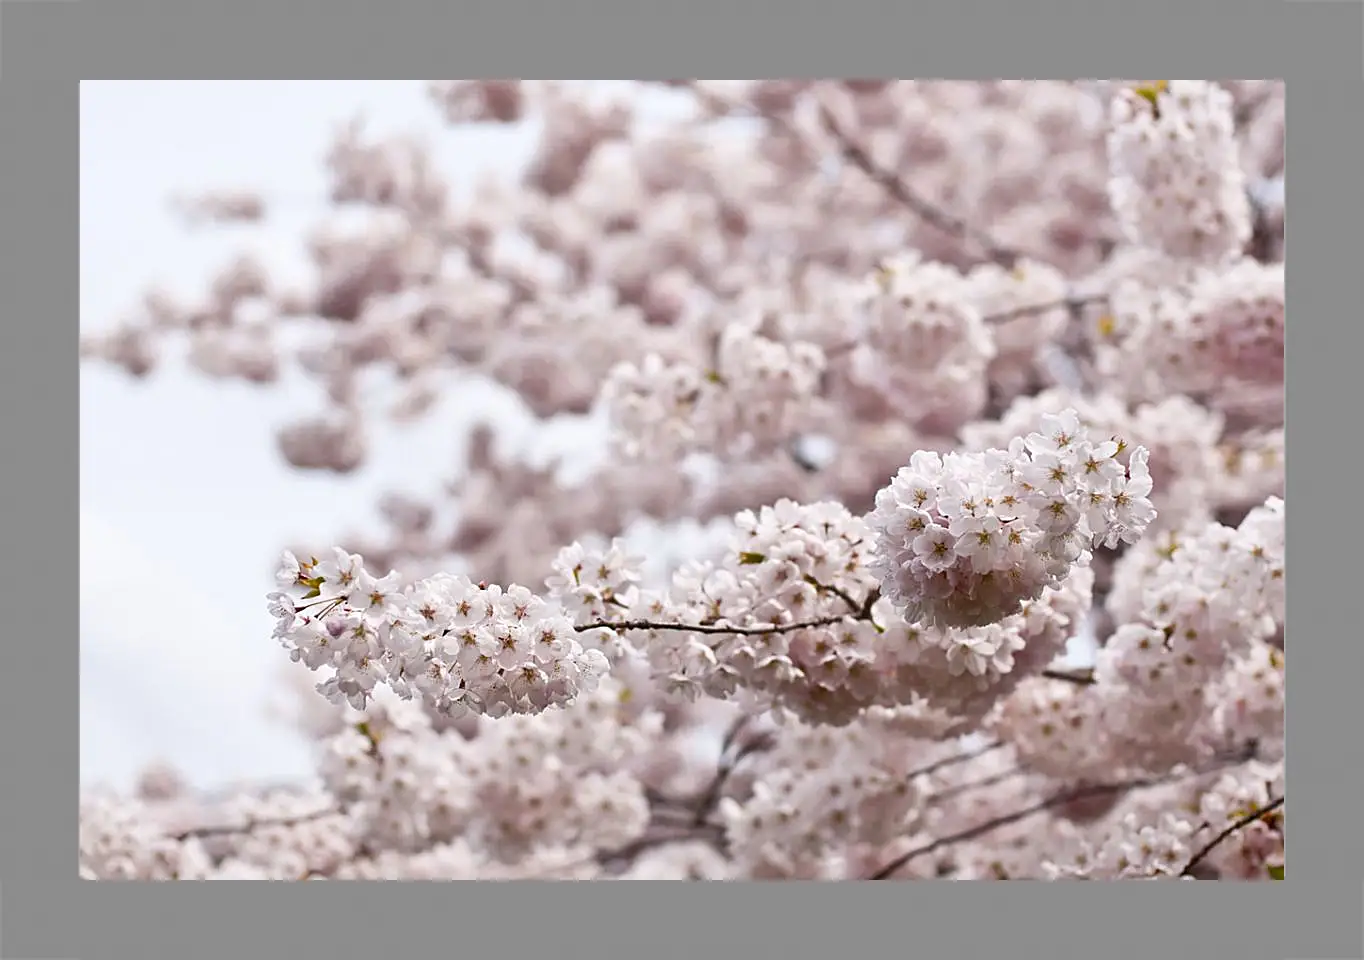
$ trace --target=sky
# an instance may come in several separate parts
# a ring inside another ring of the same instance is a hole
[[[207,380],[174,359],[141,382],[106,364],[81,365],[81,781],[127,787],[149,762],[167,760],[206,790],[242,779],[278,780],[307,774],[311,758],[301,738],[269,712],[281,700],[287,657],[273,637],[264,599],[281,548],[291,541],[322,542],[373,523],[373,504],[386,489],[428,490],[458,467],[462,441],[476,416],[494,413],[511,449],[544,453],[578,440],[542,437],[508,391],[465,378],[454,382],[437,414],[419,424],[377,436],[369,466],[346,480],[293,472],[276,454],[274,428],[319,405],[316,387],[297,375],[268,388]],[[199,295],[214,271],[245,250],[257,253],[283,278],[306,278],[301,236],[324,212],[322,162],[334,130],[359,113],[374,133],[415,132],[428,138],[457,192],[485,170],[513,173],[528,159],[536,139],[535,125],[446,129],[420,82],[114,81],[81,84],[81,329],[105,329],[132,311],[150,285],[189,296]],[[272,208],[265,225],[190,230],[173,214],[169,198],[219,187],[262,190]]]

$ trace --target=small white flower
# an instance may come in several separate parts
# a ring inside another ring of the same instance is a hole
[[[275,576],[277,584],[283,588],[290,588],[298,586],[303,575],[300,564],[296,556],[290,551],[283,551],[281,563],[276,572]]]
[[[1075,410],[1066,410],[1058,415],[1046,414],[1042,416],[1040,430],[1026,438],[1027,447],[1035,454],[1051,454],[1061,456],[1071,455],[1081,437],[1081,425]]]
[[[349,598],[356,588],[358,579],[363,572],[363,561],[360,556],[348,553],[340,548],[334,548],[333,560],[320,562],[316,567],[314,575],[323,578],[323,590],[327,596]]]
[[[955,548],[956,539],[949,530],[934,524],[913,541],[913,551],[927,569],[937,572],[950,568],[957,560],[957,552]]]

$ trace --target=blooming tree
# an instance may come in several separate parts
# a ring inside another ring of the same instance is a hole
[[[430,414],[444,384],[478,373],[516,391],[541,421],[593,412],[609,425],[609,447],[585,480],[497,455],[495,422],[480,424],[446,504],[395,493],[381,504],[389,537],[285,550],[268,604],[284,654],[315,675],[307,726],[316,742],[318,784],[197,797],[169,770],[150,770],[133,798],[92,790],[81,803],[80,873],[91,879],[864,878],[1282,879],[1284,859],[1283,85],[1275,82],[670,81],[690,110],[662,130],[639,123],[637,98],[603,99],[570,84],[464,80],[430,86],[450,124],[544,121],[538,152],[517,183],[489,180],[457,201],[421,144],[343,130],[326,162],[332,200],[353,215],[308,237],[316,284],[284,290],[258,262],[233,262],[197,305],[149,293],[140,320],[83,344],[83,354],[145,377],[174,340],[206,376],[269,384],[294,362],[323,386],[329,406],[280,431],[279,451],[296,469],[352,472],[383,424]],[[270,198],[229,191],[180,203],[199,222],[267,217]],[[399,386],[386,410],[358,382],[378,369]],[[285,346],[290,329],[307,330],[301,351]]]

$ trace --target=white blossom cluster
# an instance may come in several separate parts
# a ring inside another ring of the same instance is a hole
[[[986,370],[998,351],[973,297],[969,279],[944,264],[922,262],[916,254],[887,260],[865,285],[860,299],[858,343],[851,356],[851,377],[883,395],[892,406],[923,417],[938,411],[950,411],[966,419],[985,406]]]
[[[1125,468],[1116,457],[1126,448],[1122,439],[1091,438],[1073,409],[1044,417],[1041,430],[1011,443],[1007,450],[995,449],[979,454],[918,452],[879,494],[870,521],[878,536],[877,568],[881,572],[883,593],[904,611],[907,620],[945,626],[985,626],[1018,612],[1021,603],[1060,583],[1075,566],[1087,564],[1092,546],[1134,542],[1157,515],[1148,497],[1152,484],[1144,448],[1132,449]]]
[[[1118,828],[1096,842],[1082,837],[1068,862],[1043,861],[1044,876],[1048,879],[1077,879],[1100,880],[1171,878],[1177,876],[1193,852],[1192,839],[1196,827],[1189,820],[1168,812],[1155,823],[1145,823],[1135,814],[1128,814],[1117,824]]]
[[[642,782],[621,764],[633,763],[651,742],[661,718],[652,712],[635,718],[628,727],[619,722],[621,685],[608,682],[576,703],[573,710],[507,718],[480,730],[472,741],[454,730],[437,730],[421,707],[399,700],[371,706],[362,720],[326,741],[322,772],[329,791],[346,805],[366,845],[412,852],[459,840],[469,844],[485,859],[514,864],[534,849],[605,849],[622,845],[642,834],[650,816]]]
[[[1221,831],[1261,810],[1276,797],[1283,797],[1285,771],[1282,761],[1272,764],[1252,762],[1237,770],[1223,774],[1212,788],[1203,795],[1197,813],[1210,831]],[[1285,808],[1281,806],[1278,810],[1253,820],[1235,832],[1233,836],[1210,852],[1209,865],[1224,876],[1250,881],[1265,876],[1267,867],[1284,867]]]
[[[1132,810],[1116,820],[1104,834],[1072,833],[1048,852],[1042,863],[1043,876],[1049,879],[1111,880],[1118,879],[1171,879],[1186,875],[1195,851],[1222,831],[1236,827],[1233,833],[1208,850],[1202,868],[1229,878],[1247,880],[1264,879],[1270,867],[1283,868],[1285,821],[1283,807],[1258,815],[1276,797],[1283,797],[1284,766],[1253,761],[1220,776],[1187,807],[1154,815]]]
[[[728,796],[721,801],[720,814],[730,838],[731,854],[747,875],[758,878],[813,879],[835,878],[844,872],[839,861],[849,846],[878,848],[912,827],[922,801],[912,764],[924,754],[924,745],[887,738],[875,721],[834,728],[796,723],[786,728],[780,747],[763,755],[750,774],[751,788],[743,802]]]
[[[98,879],[297,879],[321,875],[341,879],[450,879],[534,874],[538,868],[555,875],[597,851],[619,848],[641,837],[651,821],[645,783],[634,772],[655,744],[663,721],[658,713],[627,708],[620,685],[608,681],[569,710],[506,718],[474,729],[473,737],[437,725],[424,709],[390,694],[380,695],[339,730],[319,741],[321,791],[234,798],[208,824],[173,835],[176,818],[168,806],[91,797],[83,814],[80,852],[83,872]]]
[[[1172,80],[1118,91],[1112,101],[1111,127],[1107,143],[1111,174],[1109,193],[1114,212],[1130,242],[1160,251],[1169,257],[1213,265],[1238,254],[1251,235],[1251,213],[1234,129],[1232,96],[1211,82]]]
[[[685,564],[674,576],[669,590],[623,593],[611,583],[610,564],[594,560],[586,566],[599,575],[592,580],[583,572],[580,548],[562,553],[550,586],[558,592],[579,568],[572,606],[594,623],[613,619],[627,626],[617,631],[601,628],[585,633],[621,662],[628,653],[642,656],[657,679],[674,695],[755,698],[757,703],[782,708],[813,723],[848,724],[871,707],[907,707],[935,718],[941,730],[973,728],[1023,677],[1043,671],[1059,655],[1090,604],[1093,575],[1082,567],[1056,586],[1046,586],[996,623],[960,628],[906,620],[879,591],[871,527],[837,503],[777,504],[736,515],[737,536],[721,562]],[[686,629],[692,623],[707,632]]]
[[[1007,445],[1011,438],[1027,433],[1045,414],[1056,415],[1073,408],[1090,436],[1127,438],[1130,447],[1117,459],[1126,467],[1131,451],[1140,448],[1149,450],[1148,466],[1152,481],[1151,501],[1158,512],[1149,529],[1157,530],[1204,517],[1209,501],[1220,506],[1221,460],[1216,445],[1225,427],[1225,417],[1191,401],[1187,396],[1177,393],[1152,402],[1129,405],[1117,394],[1080,395],[1063,388],[1053,388],[1015,399],[995,420],[965,424],[960,433],[967,447],[979,451]]]
[[[1057,339],[1064,333],[1069,318],[1071,293],[1066,276],[1052,265],[1024,258],[1007,269],[995,263],[984,263],[973,268],[965,275],[971,297],[987,326],[994,352],[984,379],[1000,399],[1025,395],[1034,385],[1038,371],[1038,361],[1054,350]]]
[[[276,578],[283,591],[270,594],[269,610],[277,619],[275,633],[294,660],[314,670],[331,667],[335,673],[317,687],[330,700],[363,709],[378,684],[383,683],[405,697],[418,696],[452,717],[467,711],[494,716],[535,712],[573,700],[580,691],[591,691],[609,667],[601,651],[585,649],[576,638],[573,622],[522,586],[477,585],[464,576],[436,575],[404,589],[396,572],[378,578],[364,568],[362,557],[337,549],[331,560],[301,560],[287,552]]]
[[[1059,777],[1087,778],[1117,769],[1163,773],[1182,763],[1201,763],[1234,738],[1274,741],[1283,734],[1283,653],[1269,645],[1284,619],[1284,502],[1275,498],[1250,513],[1235,530],[1215,523],[1166,537],[1154,554],[1131,553],[1122,560],[1108,604],[1120,625],[1097,655],[1093,687],[1080,688],[1039,677],[1026,682],[992,722],[995,732],[1010,741],[1031,768]]]
[[[145,806],[141,802],[106,796],[83,797],[80,814],[79,849],[81,875],[86,879],[164,880],[187,879],[204,879],[211,868],[211,860],[197,841],[186,843],[169,836],[145,816]]]
[[[1174,285],[1145,278],[1120,281],[1112,293],[1111,333],[1102,344],[1098,362],[1103,373],[1141,397],[1158,398],[1172,393],[1205,397],[1217,408],[1232,414],[1250,412],[1272,423],[1276,413],[1282,421],[1285,328],[1285,276],[1283,262],[1266,264],[1245,257],[1217,267],[1199,268]]]
[[[626,456],[662,460],[679,459],[687,453],[706,451],[728,456],[760,455],[780,446],[813,403],[826,360],[822,351],[812,344],[800,342],[786,344],[758,335],[752,323],[735,322],[723,327],[715,347],[714,367],[706,370],[684,361],[669,363],[657,354],[648,354],[639,365],[624,362],[613,369],[603,384],[601,393],[621,449]]]

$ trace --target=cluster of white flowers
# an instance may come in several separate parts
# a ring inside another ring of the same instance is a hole
[[[966,420],[982,409],[986,399],[986,369],[998,351],[972,296],[972,284],[958,272],[943,264],[922,261],[916,254],[889,260],[864,284],[860,299],[858,342],[851,355],[853,379],[878,391],[895,407],[919,419],[944,410]]]
[[[871,595],[877,583],[867,569],[871,534],[863,521],[835,502],[799,505],[784,499],[772,506],[737,514],[735,541],[721,562],[689,562],[674,574],[668,591],[643,591],[619,619],[699,626],[704,631],[637,629],[625,633],[631,644],[646,655],[654,672],[675,695],[728,697],[742,689],[769,702],[833,722],[845,722],[881,695],[884,672],[896,649],[880,641],[884,630],[876,618],[891,616],[889,605]]]
[[[320,741],[322,791],[234,797],[215,815],[176,835],[177,816],[167,803],[117,802],[100,796],[87,800],[82,821],[80,860],[85,874],[102,879],[299,879],[316,875],[355,879],[515,877],[540,868],[553,873],[598,851],[619,848],[642,836],[652,820],[645,784],[635,772],[658,742],[664,718],[655,711],[628,708],[621,685],[608,681],[576,703],[574,709],[505,718],[464,732],[440,726],[418,705],[382,693],[339,730]]]
[[[1224,429],[1224,417],[1197,404],[1179,393],[1152,402],[1129,405],[1117,394],[1080,395],[1063,388],[1054,388],[1015,399],[997,420],[972,422],[963,427],[960,435],[968,448],[979,451],[1007,445],[1011,438],[1027,433],[1045,414],[1058,415],[1068,409],[1075,409],[1082,425],[1091,436],[1127,438],[1130,448],[1117,458],[1126,467],[1131,450],[1143,448],[1149,451],[1148,465],[1153,485],[1150,498],[1158,513],[1149,526],[1151,530],[1165,529],[1206,513],[1209,498],[1217,500],[1216,481],[1219,477],[1219,457],[1215,446]]]
[[[1285,819],[1282,805],[1269,809],[1284,792],[1284,765],[1251,761],[1220,775],[1190,802],[1154,816],[1145,811],[1130,811],[1115,819],[1107,829],[1098,833],[1071,832],[1058,843],[1054,843],[1041,863],[1043,875],[1049,879],[1077,879],[1092,880],[1176,878],[1187,874],[1197,850],[1203,870],[1212,870],[1222,877],[1249,880],[1266,879],[1271,868],[1283,868]],[[1213,843],[1223,831],[1235,827],[1231,834]]]
[[[89,879],[160,880],[185,879],[203,879],[210,870],[211,862],[207,854],[196,840],[183,841],[168,835],[145,816],[145,805],[136,800],[127,800],[106,796],[83,797],[80,814],[79,853],[82,876]]]
[[[337,549],[331,561],[301,560],[287,552],[276,579],[283,590],[269,595],[269,610],[277,619],[275,633],[294,660],[316,670],[331,668],[335,672],[317,688],[332,701],[363,709],[378,684],[386,684],[405,698],[418,695],[441,712],[455,717],[467,711],[494,716],[535,712],[573,700],[580,691],[591,691],[610,667],[604,655],[579,644],[573,622],[522,586],[477,585],[464,576],[436,575],[404,588],[397,573],[378,578],[364,568],[362,557]]]
[[[1268,497],[1284,495],[1284,469],[1286,453],[1284,427],[1269,429],[1253,429],[1218,445],[1217,468],[1214,487],[1218,505],[1244,510],[1264,502]]]
[[[1192,839],[1196,829],[1186,818],[1168,812],[1155,823],[1143,823],[1136,814],[1128,814],[1115,825],[1116,829],[1096,842],[1081,839],[1068,861],[1047,861],[1042,865],[1046,879],[1077,879],[1100,880],[1171,878],[1178,875],[1193,852]]]
[[[1266,264],[1248,258],[1191,272],[1180,284],[1153,283],[1149,278],[1124,280],[1111,293],[1113,333],[1100,345],[1099,370],[1138,396],[1152,399],[1178,393],[1202,396],[1219,409],[1235,413],[1251,406],[1258,418],[1273,423],[1275,406],[1282,407],[1285,333],[1285,276],[1283,263]]]
[[[1236,529],[1213,523],[1171,534],[1150,548],[1156,555],[1136,549],[1119,563],[1109,609],[1121,622],[1141,622],[1168,634],[1166,647],[1177,655],[1192,654],[1206,670],[1221,670],[1228,656],[1239,654],[1272,637],[1276,628],[1283,625],[1285,594],[1285,504],[1275,496],[1248,513]],[[1123,583],[1132,577],[1132,587]]]
[[[784,729],[780,746],[760,757],[751,773],[748,794],[742,802],[728,796],[721,801],[720,814],[728,833],[731,855],[747,875],[757,878],[811,879],[834,878],[847,874],[840,860],[849,856],[849,847],[871,846],[874,850],[912,827],[922,799],[914,781],[912,764],[925,750],[889,737],[873,720],[834,729],[795,723]]]
[[[736,536],[721,561],[687,563],[674,574],[669,590],[635,590],[616,575],[622,553],[615,547],[585,566],[581,547],[562,552],[549,586],[582,623],[613,621],[626,626],[584,631],[584,642],[600,646],[617,662],[638,653],[658,680],[674,694],[728,698],[739,694],[764,706],[785,709],[812,723],[848,724],[872,707],[906,707],[935,716],[943,729],[972,729],[1024,677],[1044,671],[1059,654],[1090,606],[1093,576],[1085,567],[1039,589],[1037,596],[1022,598],[995,623],[961,627],[907,620],[880,591],[872,527],[837,502],[802,505],[783,499],[772,506],[736,515]]]
[[[1218,263],[1239,253],[1251,235],[1250,207],[1234,127],[1232,98],[1224,89],[1209,81],[1173,80],[1117,91],[1112,101],[1111,126],[1107,143],[1111,174],[1109,193],[1114,212],[1128,239],[1135,244],[1153,248],[1171,257],[1205,263]]]
[[[486,812],[476,836],[480,846],[504,862],[513,862],[538,846],[613,850],[643,835],[651,817],[645,786],[635,772],[662,729],[662,716],[655,711],[630,711],[624,685],[607,680],[596,692],[582,698],[570,709],[490,724],[480,734],[479,743],[458,744],[453,757],[470,783],[477,805]]]
[[[1179,764],[1204,762],[1234,741],[1273,740],[1282,733],[1283,654],[1268,644],[1283,624],[1284,502],[1275,498],[1250,513],[1236,530],[1215,523],[1163,537],[1163,545],[1127,555],[1119,565],[1108,607],[1120,625],[1097,654],[1093,687],[1083,688],[1038,678],[1026,681],[992,721],[994,732],[1014,745],[1020,758],[1031,768],[1057,777],[1092,778],[1115,770],[1165,772]]]
[[[1285,338],[1285,272],[1283,263],[1265,264],[1248,258],[1237,261],[1225,270],[1204,276],[1193,288],[1189,308],[1188,330],[1184,336],[1191,348],[1204,354],[1193,358],[1185,369],[1203,366],[1207,377],[1214,383],[1223,379],[1281,387],[1284,379]]]
[[[209,824],[210,832],[203,840],[187,840],[211,848],[217,865],[208,879],[298,880],[315,875],[329,876],[353,863],[366,841],[365,823],[335,806],[336,798],[322,790],[284,791],[260,797],[236,796],[224,804],[223,818]],[[374,841],[383,835],[375,833]]]
[[[782,446],[810,410],[826,363],[823,350],[807,342],[782,343],[759,335],[755,322],[735,322],[724,327],[718,335],[710,370],[685,361],[670,363],[658,354],[648,354],[640,364],[622,363],[613,368],[602,385],[601,396],[611,421],[617,446],[628,457],[667,461],[680,459],[685,454],[704,451],[731,457],[760,455]]]
[[[1281,759],[1284,751],[1285,717],[1285,655],[1271,643],[1260,643],[1240,657],[1234,658],[1226,674],[1220,679],[1218,688],[1211,693],[1212,702],[1217,704],[1215,722],[1217,728],[1224,731],[1235,731],[1259,744],[1258,754],[1268,759]]]
[[[1117,458],[1126,448],[1121,438],[1093,440],[1072,409],[1044,418],[1041,430],[1002,448],[977,454],[917,452],[876,498],[876,509],[868,519],[878,533],[877,566],[882,578],[882,592],[904,611],[907,620],[945,626],[985,626],[1018,612],[1022,601],[1036,599],[1046,587],[1057,585],[1077,566],[1088,562],[1093,546],[1135,542],[1156,515],[1148,496],[1152,488],[1145,449],[1132,449],[1125,469]]]
[[[1273,799],[1284,795],[1284,766],[1282,762],[1270,764],[1253,762],[1221,776],[1213,787],[1202,796],[1198,812],[1206,831],[1215,834],[1265,808]],[[1212,849],[1208,858],[1209,864],[1223,876],[1240,879],[1259,879],[1265,877],[1268,866],[1283,868],[1285,815],[1282,807],[1257,818],[1237,831],[1224,843]]]
[[[1063,333],[1069,317],[1069,285],[1063,273],[1049,264],[1023,259],[1008,269],[993,263],[979,264],[965,275],[972,299],[987,325],[995,350],[987,371],[989,384],[1000,399],[1012,398],[1030,390],[1037,375],[1037,362]]]

